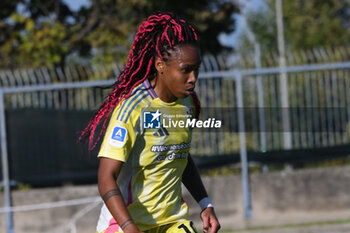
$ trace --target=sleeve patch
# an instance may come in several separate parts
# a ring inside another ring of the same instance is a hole
[[[126,129],[122,127],[116,126],[113,130],[109,140],[110,145],[116,147],[120,147],[124,146],[126,137],[127,131]]]

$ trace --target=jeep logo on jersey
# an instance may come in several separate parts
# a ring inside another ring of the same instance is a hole
[[[161,127],[161,114],[158,109],[156,112],[149,112],[145,111],[144,114],[144,128],[146,129],[148,128],[157,129]]]
[[[124,144],[126,136],[127,131],[126,129],[122,127],[117,126],[115,127],[114,128],[110,138],[109,143],[113,146],[118,147],[122,147]]]

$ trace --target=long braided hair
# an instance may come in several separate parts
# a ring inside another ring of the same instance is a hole
[[[134,88],[144,81],[149,76],[156,73],[154,62],[155,55],[166,61],[169,54],[168,50],[173,49],[175,45],[184,44],[198,44],[198,39],[197,34],[193,26],[173,13],[166,12],[160,12],[152,15],[145,21],[140,26],[137,32],[131,49],[129,53],[126,65],[114,84],[114,88],[107,97],[100,107],[98,111],[93,118],[82,132],[78,140],[87,137],[89,142],[89,150],[92,150],[105,132],[108,119],[110,114],[122,99],[128,98],[131,94]],[[96,139],[94,141],[96,130],[99,125],[103,125]],[[199,101],[195,97],[195,104],[199,106]]]

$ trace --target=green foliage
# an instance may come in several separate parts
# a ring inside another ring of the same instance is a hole
[[[32,189],[31,185],[29,184],[19,183],[17,188],[16,189],[20,191],[27,191]]]
[[[67,27],[67,20],[71,13],[67,7],[60,1],[48,1],[12,1],[12,12],[11,14],[1,15],[0,21],[0,25],[3,25],[7,32],[0,37],[0,57],[2,60],[0,67],[5,68],[11,68],[27,66],[28,67],[48,66],[62,63],[70,49],[69,38],[69,27]],[[19,6],[23,10],[14,10]],[[11,7],[7,6],[9,10]]]
[[[287,48],[294,50],[307,49],[312,47],[331,46],[338,46],[346,44],[350,41],[350,33],[349,21],[350,17],[349,10],[349,1],[343,0],[303,0],[294,1],[282,0],[283,12],[284,34]],[[268,11],[253,12],[249,13],[247,17],[249,26],[251,27],[258,41],[263,49],[268,51],[277,50],[277,32],[275,6],[275,0],[265,0],[269,7]]]
[[[96,63],[113,63],[117,60],[121,63],[125,62],[134,35],[140,23],[152,13],[159,10],[172,11],[182,15],[197,26],[202,37],[202,45],[204,52],[212,52],[217,53],[225,49],[218,41],[217,37],[220,32],[231,32],[233,23],[232,14],[238,10],[230,1],[221,0],[189,1],[182,0],[172,1],[152,0],[154,1],[138,0],[125,1],[121,0],[90,0],[90,7],[84,7],[77,12],[72,12],[62,0],[39,0],[25,1],[21,0],[13,1],[6,0],[0,3],[0,28],[2,32],[0,36],[0,57],[2,61],[0,68],[32,67],[57,65],[62,66],[70,55],[91,59]]]
[[[238,13],[238,8],[229,1],[212,0],[192,1],[183,0],[171,1],[165,1],[159,0],[153,2],[151,9],[157,9],[157,5],[159,7],[158,9],[177,12],[183,16],[196,26],[199,31],[200,37],[202,38],[201,42],[201,46],[204,52],[209,52],[213,54],[217,54],[221,52],[224,48],[219,42],[217,38],[219,34],[223,32],[228,33],[233,32],[234,28],[234,21],[232,17],[232,13]]]
[[[328,45],[332,46],[341,45],[348,42],[350,38],[350,36],[347,32],[346,25],[342,24],[342,18],[347,16],[341,13],[343,8],[348,8],[346,1],[338,0],[301,0],[297,1],[283,1],[283,8],[284,18],[286,25],[285,36],[291,47],[296,49],[303,48],[316,47]]]
[[[263,9],[259,11],[251,11],[247,13],[246,18],[248,24],[254,34],[255,38],[260,44],[263,49],[273,50],[277,50],[277,45],[276,18],[274,8],[271,3],[275,3],[275,0],[267,0],[267,3],[270,3],[269,6],[271,8]],[[252,49],[253,48],[250,41],[246,38],[242,38],[239,45],[244,48],[248,48]]]
[[[54,21],[43,21],[37,27],[33,19],[24,17],[23,15],[13,14],[11,17],[14,23],[24,24],[24,30],[17,33],[15,38],[7,45],[10,53],[16,53],[16,64],[22,66],[29,64],[36,67],[39,66],[49,66],[53,64],[59,64],[67,52],[68,48],[64,41],[67,33],[65,27],[60,22]],[[15,42],[16,46],[11,46]]]

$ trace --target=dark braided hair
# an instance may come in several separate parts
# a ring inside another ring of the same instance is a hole
[[[126,65],[114,84],[114,88],[100,107],[97,113],[80,135],[79,140],[84,137],[88,137],[89,145],[89,150],[92,150],[96,145],[105,131],[109,116],[113,109],[118,105],[121,100],[129,97],[135,87],[144,81],[149,76],[156,73],[154,62],[155,55],[166,61],[170,54],[168,50],[173,49],[175,45],[184,44],[198,44],[198,39],[197,34],[193,26],[188,23],[174,14],[170,13],[159,12],[152,15],[145,21],[140,26],[137,32],[131,49],[129,53]],[[96,140],[94,141],[96,128],[102,123],[102,128]],[[196,105],[200,106],[198,99],[194,97]]]

